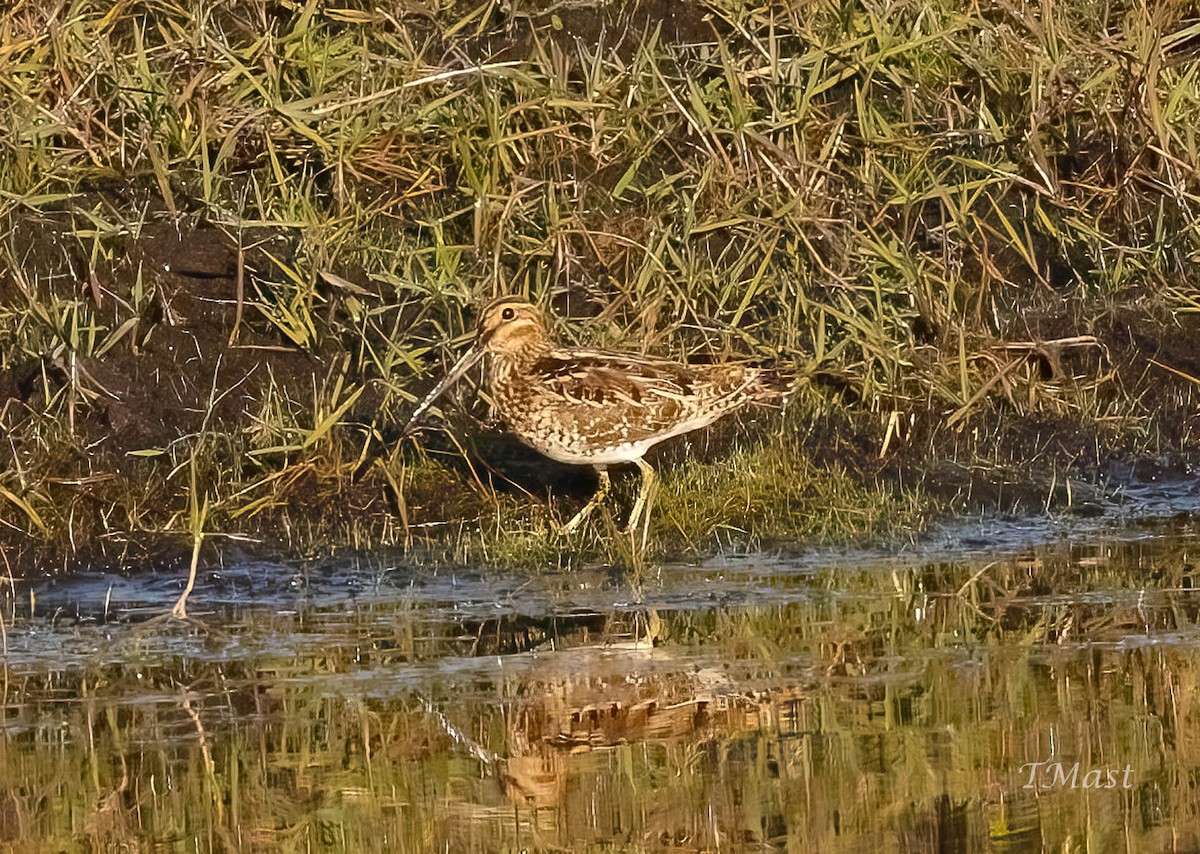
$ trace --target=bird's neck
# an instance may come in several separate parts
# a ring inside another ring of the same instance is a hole
[[[492,353],[491,368],[494,375],[528,372],[536,362],[553,349],[553,343],[546,335],[529,335],[514,346]]]

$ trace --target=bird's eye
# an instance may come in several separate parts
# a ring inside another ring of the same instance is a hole
[[[511,307],[506,307],[502,312],[502,320],[507,321],[514,319],[516,314],[515,309]]]

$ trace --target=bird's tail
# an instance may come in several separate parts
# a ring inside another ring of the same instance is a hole
[[[756,398],[758,402],[771,406],[785,407],[808,377],[808,373],[800,370],[794,366],[772,362],[758,364],[758,374],[756,382]]]

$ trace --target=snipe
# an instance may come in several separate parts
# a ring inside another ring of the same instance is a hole
[[[519,297],[505,296],[492,301],[480,313],[475,344],[415,409],[405,430],[408,434],[435,400],[473,366],[486,356],[484,386],[507,429],[530,447],[561,463],[593,466],[599,474],[599,487],[591,499],[562,529],[574,530],[606,497],[610,484],[607,466],[631,461],[641,468],[642,482],[626,527],[634,533],[640,521],[648,520],[649,503],[655,480],[654,469],[642,458],[652,446],[669,438],[707,426],[724,415],[750,404],[780,402],[789,390],[790,378],[768,368],[738,362],[692,365],[612,351],[561,348],[550,335],[540,309]]]

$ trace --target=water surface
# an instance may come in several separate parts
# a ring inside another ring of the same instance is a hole
[[[149,620],[169,608],[182,580],[174,575],[80,576],[41,583],[5,601],[6,648],[0,731],[0,843],[14,851],[161,850],[487,852],[496,851],[1147,852],[1200,850],[1200,544],[1193,486],[1186,485],[1156,503],[1153,489],[1137,499],[1141,513],[1089,520],[1044,518],[959,524],[902,551],[731,556],[647,571],[415,567],[383,555],[304,567],[238,559],[206,568],[191,606],[204,625]]]

